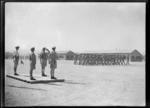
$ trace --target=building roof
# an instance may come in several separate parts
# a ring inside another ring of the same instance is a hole
[[[62,54],[63,53],[65,54],[70,51],[57,51],[57,53],[61,53]]]
[[[130,53],[134,50],[99,50],[95,51],[84,51],[80,53]]]
[[[130,53],[132,53],[136,52],[142,56],[143,56],[139,51],[135,50]]]
[[[57,51],[57,54],[66,54],[70,52],[75,53],[75,52],[69,50],[67,51]]]

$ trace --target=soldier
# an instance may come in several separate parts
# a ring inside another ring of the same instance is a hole
[[[86,57],[85,53],[83,56],[82,63],[82,65],[85,65]]]
[[[95,55],[94,58],[94,65],[97,65],[98,59],[97,57],[99,56]]]
[[[108,55],[108,65],[112,64],[111,63],[111,55]]]
[[[88,64],[87,63],[88,55],[86,53],[85,58],[84,65]]]
[[[79,64],[80,55],[78,55],[77,58],[77,63],[75,64]]]
[[[82,61],[81,64],[84,65],[85,59],[85,55],[83,53],[82,57]]]
[[[83,59],[82,54],[80,54],[79,61],[79,65],[82,65],[82,57]]]
[[[123,56],[121,54],[121,65],[123,65]]]
[[[93,65],[96,65],[96,55],[94,55],[93,61]]]
[[[104,65],[104,55],[102,55],[102,65]]]
[[[91,65],[93,65],[94,61],[94,55],[92,55],[91,58]]]
[[[30,63],[30,80],[35,80],[37,79],[33,78],[33,71],[36,67],[35,68],[36,62],[36,56],[34,52],[35,50],[34,46],[32,49],[31,47],[31,51],[32,55],[31,53],[29,57]]]
[[[92,58],[93,62],[93,65],[95,65],[95,61],[96,59],[94,54],[93,56],[93,60]]]
[[[112,63],[112,55],[109,55],[109,63],[107,64],[111,65]]]
[[[114,60],[116,66],[117,64],[117,55],[115,55]]]
[[[118,55],[118,65],[121,65],[121,57],[122,56]]]
[[[57,62],[58,56],[56,52],[55,51],[56,47],[53,47],[52,50],[53,50],[51,54],[49,54],[49,60],[51,71],[51,79],[57,79],[54,75],[55,70],[57,67]]]
[[[86,66],[87,65],[89,65],[90,59],[90,55],[88,53],[87,58]]]
[[[117,55],[117,65],[120,65],[120,60],[119,62],[120,58],[119,60],[119,55]]]
[[[104,55],[104,65],[106,65],[107,59],[106,55]]]
[[[87,65],[88,61],[88,54],[86,54],[85,65]]]
[[[100,61],[100,57],[101,56],[97,55],[97,65],[99,65]]]
[[[88,59],[88,54],[86,54],[85,61],[85,65],[87,65]]]
[[[16,48],[16,50],[13,56],[14,68],[14,75],[19,75],[17,72],[17,68],[19,61],[19,54],[18,49],[19,51],[19,46],[14,47]]]
[[[75,55],[74,59],[74,63],[76,66],[78,55]]]
[[[125,59],[126,59],[125,55],[123,55],[123,65],[125,65]]]
[[[96,55],[96,65],[98,65],[99,61],[99,57],[100,56]]]
[[[102,55],[100,55],[100,65],[102,65],[103,61]]]
[[[100,62],[100,58],[98,54],[97,56],[97,64],[98,66]]]
[[[115,65],[115,55],[113,55],[112,59],[113,57],[113,65]]]
[[[78,63],[80,66],[81,62],[81,53],[78,57],[79,63]]]
[[[126,65],[130,65],[129,62],[129,55],[128,53]]]
[[[46,48],[45,47],[41,50],[43,51],[41,52],[40,56],[41,70],[42,76],[48,76],[46,75],[45,74],[45,68],[47,65],[48,54],[51,52]],[[48,52],[47,54],[45,51],[46,49]]]
[[[92,55],[91,60],[91,65],[94,65],[94,55]]]

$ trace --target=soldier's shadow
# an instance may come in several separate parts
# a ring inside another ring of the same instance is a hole
[[[60,84],[56,84],[56,82],[46,82],[41,84],[49,85],[62,86],[64,85]]]
[[[86,83],[76,82],[75,82],[72,80],[64,80],[66,81],[62,83],[71,84],[77,84],[86,85]]]
[[[47,90],[36,88],[25,87],[21,86],[11,85],[7,85],[5,86],[11,87],[23,89],[29,89],[34,90],[47,91]]]
[[[30,75],[26,74],[19,74],[19,76],[28,77],[30,77]],[[41,78],[41,76],[36,76],[36,78]],[[34,76],[34,75],[33,74],[33,76]]]
[[[86,83],[74,82],[71,80],[66,80],[63,82],[50,82],[44,83],[42,84],[49,85],[62,86],[63,86],[64,82],[66,84],[75,84],[86,85]]]

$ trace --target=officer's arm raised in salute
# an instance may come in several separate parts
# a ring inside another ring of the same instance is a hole
[[[47,49],[47,48],[44,49],[48,51],[47,55],[48,54],[51,52]]]

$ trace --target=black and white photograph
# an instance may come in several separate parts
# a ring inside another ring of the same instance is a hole
[[[145,68],[146,54],[146,3],[144,2],[64,2],[6,2],[5,5],[5,61],[4,59],[5,65],[4,69],[5,71],[4,93],[5,99],[5,106],[146,106],[146,80],[145,76],[146,72]]]

